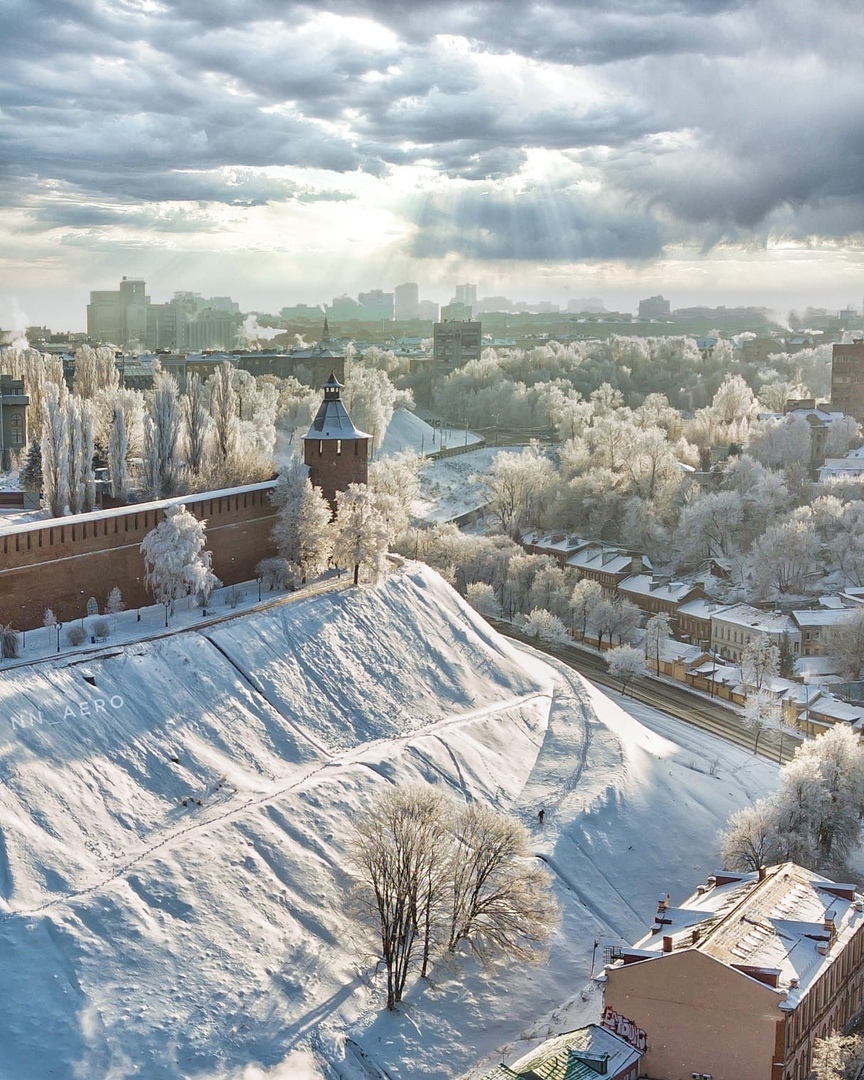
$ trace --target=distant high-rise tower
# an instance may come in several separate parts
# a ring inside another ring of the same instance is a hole
[[[831,378],[831,402],[833,408],[855,418],[860,422],[864,422],[864,341],[856,340],[850,344],[833,344]]]
[[[395,320],[400,321],[407,321],[416,319],[420,317],[419,289],[417,283],[406,283],[395,287],[394,293],[395,297]]]
[[[385,293],[378,288],[370,291],[358,293],[358,299],[362,307],[360,314],[362,319],[387,322],[394,320],[394,293]]]
[[[332,372],[324,387],[324,398],[308,432],[304,438],[304,462],[309,468],[309,477],[312,484],[320,489],[332,507],[335,508],[337,492],[345,490],[350,483],[368,483],[368,449],[371,436],[355,427],[340,399],[342,385]]]
[[[123,347],[128,344],[139,343],[144,344],[147,336],[148,309],[150,302],[143,279],[132,279],[123,277],[118,291],[91,291],[87,312],[87,332],[91,338]]]
[[[639,301],[638,317],[645,320],[660,319],[665,319],[670,316],[671,304],[661,295],[657,295]]]
[[[456,303],[461,303],[472,313],[476,310],[477,296],[477,286],[473,284],[456,285],[455,295],[454,299]]]

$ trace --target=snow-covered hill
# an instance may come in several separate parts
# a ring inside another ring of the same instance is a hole
[[[268,611],[156,641],[107,650],[98,657],[19,669],[0,678],[0,993],[5,1006],[0,1046],[1,1080],[60,1078],[196,1078],[454,1076],[482,1062],[502,1044],[596,1015],[597,998],[587,977],[593,939],[629,938],[644,926],[659,887],[681,894],[713,865],[712,835],[727,812],[771,783],[772,767],[698,735],[677,746],[674,731],[656,735],[565,669],[550,666],[499,637],[433,573],[410,563],[379,586],[295,599]],[[380,985],[369,943],[350,915],[348,853],[352,823],[385,784],[424,780],[488,802],[535,822],[538,852],[554,871],[565,915],[547,964],[528,970],[474,970],[467,961],[438,965],[430,981],[412,989],[402,1015],[381,1014]],[[535,821],[540,804],[548,813],[542,831]]]

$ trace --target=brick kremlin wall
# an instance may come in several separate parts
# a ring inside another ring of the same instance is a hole
[[[213,570],[225,585],[254,578],[257,561],[277,553],[269,536],[277,515],[269,499],[275,481],[253,485],[21,525],[0,528],[0,626],[10,623],[19,630],[42,626],[44,610],[50,606],[60,622],[84,616],[88,597],[95,596],[101,611],[112,587],[120,587],[127,609],[153,602],[143,585],[144,567],[140,546],[145,535],[164,519],[164,507],[181,501],[197,518],[206,520],[207,549],[213,553]]]

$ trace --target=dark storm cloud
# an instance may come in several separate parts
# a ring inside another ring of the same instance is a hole
[[[669,242],[759,241],[776,229],[785,236],[836,238],[860,232],[864,191],[864,88],[858,73],[864,23],[853,0],[607,0],[483,0],[474,4],[447,0],[333,0],[326,4],[255,0],[26,0],[11,0],[4,8],[4,63],[0,71],[1,181],[7,204],[25,210],[29,228],[107,229],[136,221],[129,204],[216,203],[240,207],[275,201],[343,198],[338,176],[359,172],[386,179],[388,170],[419,163],[457,182],[459,198],[439,197],[416,220],[418,253],[453,251],[489,258],[648,258]],[[484,182],[516,176],[538,148],[561,151],[593,193],[560,182],[517,199]],[[310,167],[337,175],[318,191],[275,179],[260,171],[273,166]],[[155,209],[150,220],[139,212],[136,227],[170,231],[185,223]],[[185,227],[205,228],[209,219],[192,207]]]

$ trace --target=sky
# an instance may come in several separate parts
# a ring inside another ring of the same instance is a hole
[[[246,0],[6,0],[3,21],[4,55],[0,81],[0,328],[46,323],[56,329],[83,329],[89,289],[116,289],[121,276],[144,277],[155,303],[181,290],[234,297],[244,310],[269,311],[415,280],[423,298],[447,302],[457,283],[476,282],[478,293],[531,301],[600,296],[611,309],[634,310],[640,298],[660,293],[679,305],[758,303],[784,314],[792,307],[861,305],[864,288],[864,20],[857,0],[427,0],[331,0],[325,3]]]

